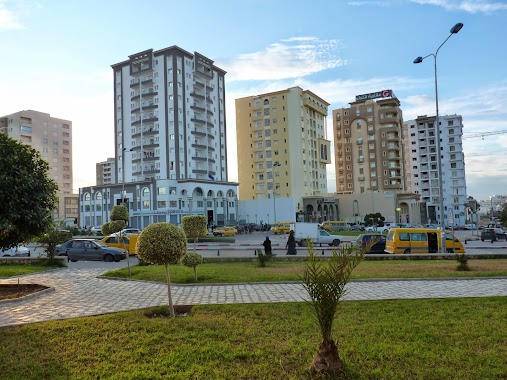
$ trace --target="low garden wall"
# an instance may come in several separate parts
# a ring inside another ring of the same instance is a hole
[[[41,264],[45,264],[48,259],[44,257],[7,257],[9,258],[0,257],[0,265],[18,265]],[[58,256],[54,258],[54,260],[66,266],[68,265],[68,258],[65,256]]]

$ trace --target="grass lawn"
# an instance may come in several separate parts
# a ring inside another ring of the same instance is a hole
[[[453,260],[437,260],[363,261],[352,273],[352,279],[385,278],[427,278],[507,276],[507,259],[486,259],[484,260],[469,260],[471,271],[466,272],[456,271],[457,261]],[[226,283],[251,282],[299,281],[304,267],[304,262],[281,262],[273,261],[268,263],[266,267],[262,268],[255,262],[239,262],[207,263],[199,265],[197,269],[199,283]],[[132,266],[132,279],[155,281],[165,282],[164,266],[154,265],[150,266]],[[172,283],[194,283],[193,270],[179,264],[170,266]],[[108,272],[104,275],[112,277],[129,277],[127,268]]]
[[[13,265],[7,264],[5,265],[0,265],[0,278],[5,278],[14,276],[18,276],[31,273],[45,271],[56,268],[61,267],[57,265],[53,266],[45,265],[36,265],[32,264],[22,265]]]
[[[0,329],[0,374],[2,379],[184,379],[213,379],[226,380],[249,379],[310,379],[308,370],[319,343],[319,334],[309,307],[303,303],[194,306],[187,317],[149,319],[141,311],[127,312],[94,317],[30,324]],[[505,379],[507,372],[507,328],[507,297],[489,298],[379,301],[343,302],[334,327],[334,337],[338,341],[340,354],[346,365],[346,373],[336,379],[424,379],[447,380]]]

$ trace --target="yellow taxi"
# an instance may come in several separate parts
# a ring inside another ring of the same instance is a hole
[[[213,235],[216,236],[235,236],[237,233],[238,232],[236,228],[231,226],[223,226],[225,227],[217,228],[213,231]]]
[[[123,235],[120,241],[120,233],[116,233],[109,236],[103,238],[101,241],[110,247],[123,248],[127,249],[130,255],[136,254],[136,246],[139,234],[132,234],[128,237]]]
[[[292,222],[280,222],[271,228],[272,233],[273,231],[275,235],[278,234],[288,234],[294,227],[294,223]]]

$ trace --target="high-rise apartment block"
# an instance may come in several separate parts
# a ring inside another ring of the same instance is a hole
[[[26,110],[0,117],[0,133],[4,133],[15,140],[28,145],[40,152],[43,159],[49,163],[50,168],[49,177],[57,183],[59,188],[58,193],[59,203],[58,210],[55,211],[55,218],[62,220],[68,218],[77,218],[77,207],[66,207],[66,203],[71,202],[73,190],[72,151],[72,122],[68,120],[52,117],[50,114],[31,110]]]
[[[96,185],[108,185],[116,183],[116,158],[108,158],[106,161],[100,162],[96,164]]]
[[[193,54],[175,46],[156,51],[148,50],[129,56],[129,60],[112,65],[114,71],[116,166],[118,181],[132,182],[156,179],[215,179],[219,181],[227,181],[227,164],[224,79],[225,71],[213,65],[213,61],[197,52]],[[126,161],[122,164],[123,156]]]
[[[279,91],[236,99],[236,122],[238,161],[239,193],[242,200],[265,199],[276,197],[293,197],[297,203],[297,209],[302,209],[302,197],[327,194],[327,180],[326,167],[331,161],[330,142],[327,138],[326,121],[329,103],[310,91],[295,87]]]
[[[192,54],[176,46],[172,46],[158,51],[146,50],[129,56],[128,60],[112,65],[114,78],[115,184],[80,188],[81,219],[83,224],[98,226],[108,221],[112,206],[125,203],[129,210],[129,225],[142,229],[151,223],[160,222],[181,223],[182,215],[206,215],[209,224],[237,224],[237,183],[228,183],[227,164],[224,77],[226,72],[214,65],[212,60],[196,52]]]
[[[421,212],[425,214],[423,220],[432,223],[439,222],[440,211],[439,206],[440,201],[437,159],[438,155],[437,148],[437,134],[435,128],[435,116],[420,116],[416,119],[407,121],[403,125],[404,137],[405,166],[407,170],[407,182],[408,190],[420,195],[421,206]],[[467,196],[463,147],[462,143],[463,129],[462,117],[458,115],[439,116],[441,160],[444,214],[445,218],[444,224],[448,226],[452,224],[461,226],[466,224],[465,205]]]
[[[402,143],[402,113],[399,100],[395,97],[391,90],[385,90],[380,92],[356,96],[356,101],[349,103],[350,107],[337,109],[332,111],[334,137],[336,181],[336,190],[338,194],[347,194],[382,191],[397,192],[405,190]]]

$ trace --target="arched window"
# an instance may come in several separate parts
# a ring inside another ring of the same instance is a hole
[[[85,193],[84,196],[84,200],[86,201],[90,201],[91,198],[89,193]]]
[[[269,100],[267,99],[264,100],[264,105],[269,105]]]
[[[97,200],[102,200],[102,194],[101,192],[97,192],[95,198]]]
[[[149,188],[145,187],[146,188],[143,188],[142,192],[142,196],[145,197],[146,197],[150,196],[150,192]]]

